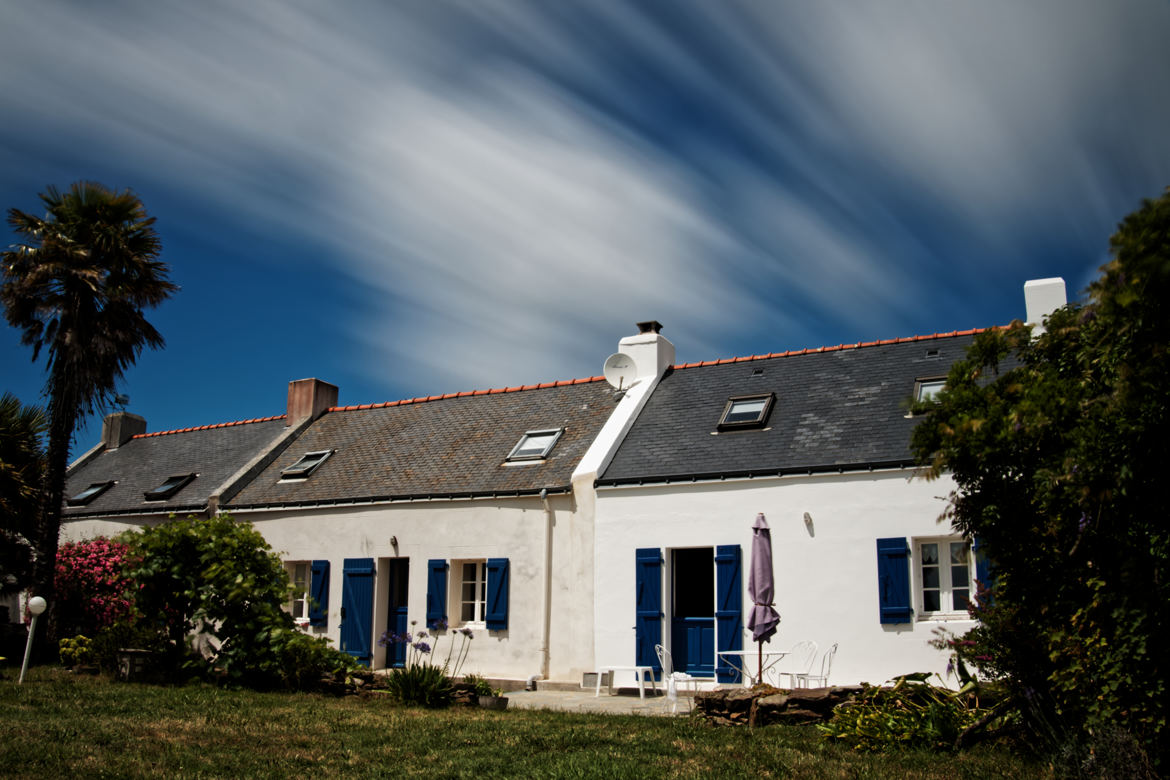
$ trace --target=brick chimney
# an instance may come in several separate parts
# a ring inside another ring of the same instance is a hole
[[[296,380],[289,383],[286,426],[296,425],[307,419],[316,419],[330,407],[337,406],[338,386],[313,378]]]
[[[107,414],[103,421],[102,432],[102,443],[106,449],[116,449],[127,442],[135,435],[146,433],[146,422],[144,417],[123,411]]]

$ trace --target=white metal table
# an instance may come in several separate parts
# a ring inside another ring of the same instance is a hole
[[[730,651],[717,651],[716,656],[725,660],[727,664],[741,672],[744,680],[750,680],[754,684],[761,681],[756,677],[755,671],[759,668],[760,676],[774,666],[782,659],[792,652],[788,650],[730,650]],[[754,659],[756,663],[748,664],[748,658]]]

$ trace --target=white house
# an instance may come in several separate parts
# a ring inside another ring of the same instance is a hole
[[[658,322],[648,322],[620,342],[602,377],[346,407],[337,407],[337,388],[314,379],[290,383],[288,413],[271,418],[148,435],[142,419],[122,413],[108,417],[102,442],[70,468],[62,540],[80,539],[164,520],[170,514],[230,512],[253,523],[285,561],[297,589],[289,607],[300,623],[376,669],[403,663],[402,645],[380,646],[378,636],[436,622],[476,631],[467,671],[502,678],[575,682],[601,664],[656,666],[655,643],[671,649],[676,667],[713,682],[738,679],[721,652],[746,648],[747,579],[753,518],[762,512],[771,524],[780,628],[770,645],[781,649],[803,639],[840,647],[832,673],[833,683],[880,682],[900,673],[944,670],[947,658],[928,644],[938,627],[960,633],[971,626],[964,604],[974,594],[975,554],[940,518],[951,484],[917,479],[909,450],[911,398],[937,391],[952,362],[963,355],[975,330],[680,365]],[[1064,294],[1051,281],[1027,287],[1029,320],[1039,321]]]

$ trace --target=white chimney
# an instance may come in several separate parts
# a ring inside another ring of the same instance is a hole
[[[637,378],[658,377],[675,362],[675,347],[669,340],[659,334],[662,326],[657,320],[637,323],[640,333],[620,339],[618,351],[631,357],[635,364]]]
[[[1024,284],[1024,290],[1026,310],[1026,323],[1035,326],[1033,332],[1035,336],[1044,332],[1044,321],[1056,310],[1066,305],[1067,301],[1065,283],[1062,277],[1030,280]]]

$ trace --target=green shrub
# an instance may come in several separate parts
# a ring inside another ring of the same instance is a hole
[[[983,715],[984,711],[968,703],[968,686],[957,692],[927,684],[928,672],[897,677],[891,687],[868,687],[853,701],[837,707],[828,723],[818,727],[826,739],[842,742],[858,750],[880,750],[893,747],[911,747],[952,748],[961,733]]]
[[[322,679],[351,671],[360,665],[352,656],[333,647],[327,638],[315,637],[294,630],[285,632],[277,637],[276,656],[278,660],[280,681],[283,687],[295,690],[310,690],[318,686]]]
[[[59,653],[62,664],[69,668],[91,665],[95,662],[91,639],[83,635],[78,635],[71,638],[61,639],[59,643]]]
[[[424,662],[419,662],[392,671],[387,678],[387,691],[391,698],[401,704],[436,708],[448,706],[452,700],[452,685],[442,667]]]
[[[464,683],[469,686],[474,694],[478,697],[485,697],[500,696],[501,690],[492,688],[485,678],[475,674],[470,674],[464,677]]]

